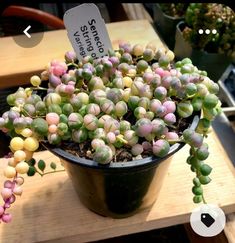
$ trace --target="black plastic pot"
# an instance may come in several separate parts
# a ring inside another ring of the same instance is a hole
[[[184,21],[182,21],[177,24],[176,28],[175,41],[174,53],[175,53],[176,60],[180,60],[186,57],[188,57],[192,60],[193,64],[197,66],[200,70],[204,70],[207,71],[209,77],[216,82],[217,82],[228,66],[232,61],[229,57],[223,54],[215,53],[209,53],[203,50],[197,50],[192,48],[189,42],[186,41],[183,36],[182,33],[186,25]]]
[[[184,20],[184,17],[173,17],[168,15],[163,12],[159,4],[154,3],[153,5],[152,3],[153,9],[153,14],[154,24],[157,30],[163,38],[169,49],[173,50],[175,43],[175,38],[176,26],[180,21]]]
[[[177,143],[172,146],[169,153],[165,158],[149,157],[144,159],[126,162],[111,163],[107,165],[101,165],[93,161],[77,157],[72,155],[60,148],[56,148],[50,145],[45,146],[53,153],[60,158],[75,188],[82,203],[91,210],[101,215],[116,218],[121,218],[130,216],[143,209],[150,207],[155,202],[163,180],[167,171],[168,166],[171,161],[166,159],[172,155],[185,145]],[[199,120],[199,116],[195,116],[190,127],[195,130]]]

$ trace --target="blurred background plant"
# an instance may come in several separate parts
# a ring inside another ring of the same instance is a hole
[[[223,4],[209,3],[191,3],[186,10],[185,21],[187,25],[183,31],[183,35],[185,39],[189,42],[193,48],[203,50],[210,52],[225,54],[228,56],[232,57],[233,61],[235,58],[235,16],[233,10],[229,7]],[[199,34],[199,28],[204,30],[209,29],[211,33],[207,34]],[[216,29],[216,34],[213,34],[211,30]]]

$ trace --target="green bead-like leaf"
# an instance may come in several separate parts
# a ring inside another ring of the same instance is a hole
[[[211,180],[211,178],[210,177],[201,175],[199,178],[201,184],[205,185],[209,183]]]
[[[199,160],[203,160],[207,159],[208,155],[209,157],[209,152],[207,148],[203,146],[201,146],[196,152],[196,156]]]
[[[36,172],[36,170],[34,166],[29,166],[29,169],[27,173],[28,176],[34,176],[34,175]]]
[[[16,101],[15,94],[9,94],[7,97],[7,102],[10,106],[14,106],[15,104],[15,99]]]
[[[39,160],[38,163],[38,168],[43,172],[45,169],[46,165],[44,161],[43,160]]]
[[[216,95],[212,94],[209,94],[204,98],[203,105],[206,109],[212,109],[217,105],[218,101],[218,97]]]
[[[51,168],[55,170],[56,170],[56,163],[52,162],[51,161],[50,166]]]
[[[191,136],[194,132],[192,129],[185,129],[183,132],[183,136],[186,142],[189,141],[189,140]]]
[[[193,197],[193,201],[194,203],[198,203],[202,202],[202,196],[201,195],[197,195]]]
[[[191,162],[192,156],[189,156],[186,161],[190,166],[191,164]]]
[[[192,115],[193,111],[193,107],[190,101],[180,101],[182,102],[178,103],[177,108],[177,113],[178,113],[180,117],[185,118],[186,118]]]
[[[194,111],[200,111],[202,106],[203,102],[202,98],[198,97],[194,97],[192,100],[192,104]]]
[[[196,186],[194,186],[192,189],[193,194],[196,195],[202,195],[203,191],[202,187],[198,186],[200,187]]]
[[[197,169],[201,169],[200,168],[203,163],[204,162],[199,160],[195,157],[191,156],[189,163],[196,169],[199,170]]]
[[[194,155],[194,148],[191,147],[189,152],[191,156]]]
[[[36,160],[33,158],[31,159],[27,162],[29,166],[34,166],[36,164]]]
[[[204,118],[200,119],[200,120],[196,129],[196,133],[197,132],[201,134],[207,133],[207,132],[211,125],[211,121],[207,120],[209,119]]]
[[[47,135],[48,129],[48,123],[42,118],[35,118],[31,124],[31,129],[36,133],[40,135]]]
[[[193,184],[197,187],[201,186],[200,180],[196,177],[193,179]]]
[[[192,165],[190,168],[192,172],[196,172],[196,170]]]
[[[205,164],[204,164],[200,167],[200,171],[203,176],[207,176],[211,173],[212,169],[209,165]]]

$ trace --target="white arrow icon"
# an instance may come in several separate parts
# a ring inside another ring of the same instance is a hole
[[[31,38],[31,36],[27,31],[32,27],[30,25],[22,32],[29,38]]]

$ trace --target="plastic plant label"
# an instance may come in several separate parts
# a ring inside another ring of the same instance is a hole
[[[95,4],[82,4],[78,6],[73,8],[72,8],[65,12],[63,19],[65,26],[67,30],[69,39],[79,60],[88,55],[95,59],[102,57],[108,54],[108,49],[112,48],[111,42],[103,19],[98,8]]]

